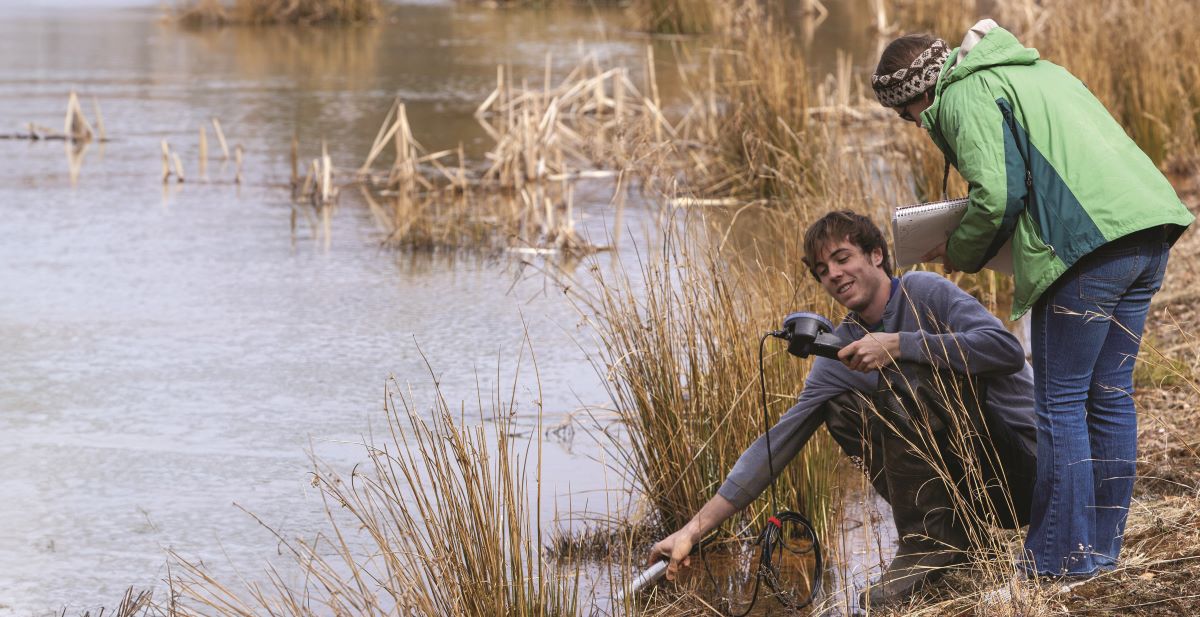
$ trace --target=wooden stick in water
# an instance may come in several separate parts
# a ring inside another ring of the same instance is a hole
[[[650,94],[650,98],[654,103],[656,107],[661,107],[657,83],[655,61],[653,47],[648,45],[647,48],[647,90]]]
[[[298,180],[298,136],[294,131],[292,138],[290,152],[291,176],[291,185],[294,191],[297,186]]]
[[[66,114],[64,131],[67,140],[72,141],[90,141],[93,136],[93,131],[82,112],[78,97],[75,91],[71,91],[69,95],[67,114]]]
[[[310,166],[309,176],[313,178],[312,192],[308,195],[311,203],[315,207],[319,207],[318,199],[321,189],[320,185],[321,181],[320,165],[318,159],[313,159]]]
[[[204,125],[201,125],[199,129],[199,173],[202,178],[207,178],[207,169],[208,149],[206,129]]]
[[[96,120],[96,129],[99,139],[102,141],[106,139],[106,133],[103,118],[97,97],[93,96],[92,98],[94,113]]]
[[[160,143],[162,154],[162,181],[165,185],[167,183],[171,173],[170,168],[170,150],[168,142],[164,139]]]
[[[174,152],[172,155],[174,163],[177,180],[178,183],[183,183],[185,180],[181,159],[178,153]]]
[[[367,157],[363,164],[358,171],[358,175],[366,175],[369,171],[370,167],[374,160],[382,151],[386,144],[392,137],[399,126],[398,122],[392,122],[394,116],[402,105],[400,98],[398,96],[394,101],[385,118],[378,132]]]
[[[330,157],[327,151],[327,144],[322,140],[322,176],[321,187],[322,191],[321,198],[322,205],[328,205],[330,200],[331,193],[332,173],[332,165]]]
[[[623,117],[625,110],[625,106],[624,102],[625,96],[625,85],[627,78],[625,69],[621,69],[614,81],[613,85],[614,93],[614,111],[617,121],[620,122]]]
[[[506,92],[505,87],[505,77],[503,65],[497,65],[497,90],[499,93],[499,107],[502,109],[508,105],[508,97],[504,96]]]
[[[307,196],[311,195],[314,189],[313,186],[315,179],[311,169],[309,169],[304,179],[302,187],[299,193],[300,196]]]
[[[223,160],[228,160],[230,157],[228,146],[219,121],[216,117],[212,117],[212,122],[223,156]]]
[[[461,141],[458,147],[458,158],[459,162],[458,175],[458,180],[457,184],[460,190],[465,193],[467,189],[467,183],[465,167],[464,149]]]
[[[368,173],[371,165],[387,144],[400,129],[402,125],[401,121],[398,117],[385,132],[387,133],[382,133],[379,139],[374,143],[370,152],[362,167],[358,170],[360,175],[364,175]]]

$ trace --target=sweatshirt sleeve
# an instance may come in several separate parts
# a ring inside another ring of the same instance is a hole
[[[974,298],[945,278],[934,274],[914,273],[905,276],[901,299],[917,326],[898,333],[900,344],[900,359],[928,364],[940,368],[948,368],[960,373],[974,375],[1005,375],[1019,372],[1025,365],[1025,353],[1018,339],[1004,327],[1000,320],[989,312]]]
[[[994,256],[1013,233],[1027,192],[1025,160],[1013,131],[1015,124],[1010,106],[1005,100],[994,97],[981,76],[947,88],[939,112],[938,131],[954,154],[956,168],[969,185],[968,206],[958,226],[952,233],[946,244],[947,255],[954,266],[966,272],[977,272]]]
[[[718,492],[740,510],[748,505],[767,488],[772,480],[782,472],[825,420],[824,403],[847,389],[834,381],[830,365],[838,363],[825,358],[816,358],[797,403],[787,411],[769,431],[772,466],[768,464],[767,439],[765,434],[759,437],[739,458]]]

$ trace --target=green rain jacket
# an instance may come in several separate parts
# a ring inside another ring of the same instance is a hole
[[[969,184],[969,205],[960,224],[947,241],[947,256],[955,266],[967,272],[978,272],[1011,236],[1015,285],[1012,319],[1022,316],[1049,286],[1076,261],[1107,242],[1149,227],[1171,225],[1172,244],[1194,218],[1181,202],[1168,181],[1081,81],[1059,66],[1039,58],[1038,50],[1022,46],[1011,33],[998,27],[991,30],[955,65],[956,50],[952,51],[940,75],[931,106],[921,114],[922,123],[940,149]]]

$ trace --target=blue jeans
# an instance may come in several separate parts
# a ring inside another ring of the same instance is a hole
[[[1133,399],[1132,373],[1151,297],[1160,288],[1167,263],[1169,246],[1158,228],[1110,242],[1083,258],[1046,291],[1033,307],[1032,342],[1037,428],[1037,476],[1029,529],[1025,543],[1028,571],[1041,575],[1087,575],[1114,567],[1120,550],[1135,476],[1137,421]]]

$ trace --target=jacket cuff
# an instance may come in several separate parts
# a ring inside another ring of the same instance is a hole
[[[982,259],[980,254],[973,255],[955,249],[964,244],[961,242],[954,242],[954,235],[947,239],[946,246],[946,255],[955,268],[960,271],[967,273],[975,273],[982,269],[984,264],[978,262]]]
[[[739,510],[744,509],[753,500],[756,495],[752,495],[731,479],[726,479],[717,492],[722,497],[729,501]]]
[[[899,360],[924,362],[928,362],[925,351],[923,337],[919,331],[917,332],[898,332],[900,352]]]

